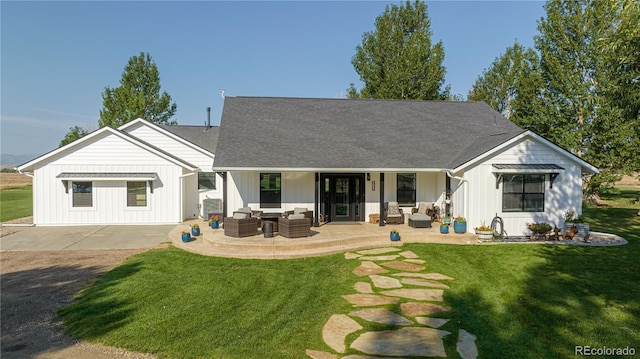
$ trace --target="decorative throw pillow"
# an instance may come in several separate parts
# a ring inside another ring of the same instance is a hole
[[[421,202],[418,209],[418,213],[420,214],[424,214],[426,215],[431,203]]]
[[[248,218],[248,214],[246,213],[238,212],[236,212],[233,214],[233,218],[236,219],[244,219]]]
[[[306,208],[297,207],[295,208],[294,209],[294,214],[299,214],[303,213],[302,214],[308,211],[308,209]]]
[[[237,212],[239,212],[251,214],[252,212],[251,208],[249,207],[242,207],[244,208],[239,208]]]
[[[388,209],[388,215],[393,216],[401,215],[400,214],[398,202],[389,202]]]

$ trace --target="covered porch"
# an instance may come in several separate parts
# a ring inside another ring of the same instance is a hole
[[[240,238],[225,236],[224,229],[211,229],[204,220],[193,220],[182,223],[172,230],[169,236],[174,245],[183,249],[200,254],[220,257],[266,259],[282,259],[321,256],[367,248],[391,246],[401,246],[406,243],[477,244],[477,235],[468,233],[458,235],[451,230],[449,234],[440,234],[437,222],[432,228],[413,228],[405,224],[380,227],[379,225],[365,222],[333,223],[322,224],[317,227],[311,227],[311,236],[300,238],[288,238],[277,235],[271,238],[267,238],[258,230],[254,236]],[[190,228],[194,224],[199,224],[202,233],[190,242],[184,243],[181,239],[181,232]],[[400,241],[394,242],[389,239],[389,232],[393,229],[397,229],[401,237]]]

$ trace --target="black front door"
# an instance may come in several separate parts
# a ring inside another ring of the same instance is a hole
[[[321,182],[324,187],[322,193],[322,212],[327,221],[331,222],[336,221],[364,221],[364,174],[323,174],[321,178]]]

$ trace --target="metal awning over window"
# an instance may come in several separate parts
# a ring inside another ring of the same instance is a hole
[[[157,173],[140,173],[118,172],[85,172],[81,173],[77,172],[62,172],[56,177],[63,180],[86,181],[98,180],[105,181],[113,180],[114,181],[128,180],[133,181],[135,180],[142,181],[146,180],[151,182],[157,178]]]
[[[146,173],[148,172],[141,173],[119,172],[63,172],[55,177],[62,180],[64,184],[66,193],[68,193],[68,185],[69,181],[148,181],[151,193],[153,193],[153,181],[157,179],[157,173]]]
[[[550,188],[553,188],[553,183],[560,173],[564,171],[564,168],[554,164],[492,164],[494,169],[492,172],[496,177],[496,189],[499,189],[499,184],[502,179],[504,174],[549,174],[550,180]]]

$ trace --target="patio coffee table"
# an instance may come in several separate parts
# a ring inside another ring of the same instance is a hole
[[[273,232],[278,232],[278,220],[282,215],[282,213],[278,213],[274,212],[275,213],[263,213],[259,216],[263,222],[263,232],[264,230],[264,223],[265,221],[272,222],[273,224]]]

